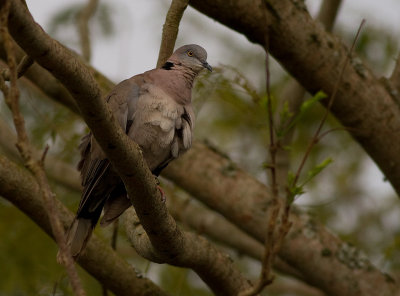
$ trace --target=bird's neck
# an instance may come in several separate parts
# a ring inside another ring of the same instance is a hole
[[[194,80],[197,75],[198,74],[189,68],[179,64],[168,62],[161,68],[166,70],[161,72],[169,77],[163,81],[166,81],[163,86],[166,92],[170,95],[174,97],[179,104],[183,105],[187,105],[191,103],[191,94]]]

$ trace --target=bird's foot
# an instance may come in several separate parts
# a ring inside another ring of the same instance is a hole
[[[157,187],[161,194],[161,198],[162,202],[164,202],[165,204],[166,200],[166,196],[164,192],[160,186],[159,187],[160,183],[160,182],[157,176],[154,176],[156,181]]]
[[[166,201],[166,196],[164,192],[160,186],[158,184],[157,187],[161,194],[161,199],[164,204]]]

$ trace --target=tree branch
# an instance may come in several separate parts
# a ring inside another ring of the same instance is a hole
[[[98,0],[89,0],[87,4],[83,9],[78,15],[78,24],[80,40],[82,53],[82,58],[83,56],[84,60],[89,62],[91,58],[91,46],[89,30],[89,22],[91,18],[94,14],[98,5]]]
[[[148,236],[141,225],[139,220],[134,210],[130,207],[125,216],[125,226],[128,237],[139,254],[148,260],[159,263],[167,263],[176,266],[190,268],[196,272],[213,291],[217,295],[237,295],[237,292],[250,286],[249,282],[244,283],[241,275],[235,269],[231,267],[231,259],[226,255],[219,251],[204,238],[193,233],[189,232],[182,232],[183,239],[177,242],[181,245],[182,252],[177,252],[174,257],[167,257],[158,250],[154,248]]]
[[[310,217],[293,207],[290,220],[293,224],[291,230],[287,236],[279,253],[280,258],[300,272],[304,277],[306,282],[321,289],[330,295],[350,296],[355,295],[371,296],[376,294],[376,286],[379,286],[381,295],[393,295],[397,289],[395,283],[377,269],[365,258],[360,256],[358,251],[343,242]],[[264,242],[267,230],[267,212],[271,202],[271,197],[268,193],[268,188],[264,185],[236,167],[230,160],[212,150],[208,149],[201,143],[196,142],[191,150],[164,170],[164,176],[171,180],[211,208],[219,212],[230,221],[260,242]],[[355,269],[351,262],[357,262]],[[344,253],[347,260],[342,260]],[[357,285],[353,285],[353,281],[357,282]]]
[[[291,79],[286,85],[280,101],[282,107],[286,101],[288,104],[288,111],[294,116],[298,113],[304,98],[306,91],[295,79]],[[317,19],[325,26],[326,30],[330,32],[332,29],[342,0],[323,0]],[[277,153],[277,176],[278,182],[285,191],[286,188],[287,178],[289,171],[289,152],[284,149],[279,149]],[[283,138],[281,141],[281,147],[287,147],[291,144],[294,130],[290,130]]]
[[[207,15],[243,34],[251,41],[264,46],[266,37],[268,32],[271,53],[312,95],[320,90],[331,95],[338,80],[340,69],[338,65],[348,53],[346,46],[336,37],[329,34],[311,18],[304,6],[299,5],[297,1],[283,0],[268,0],[268,8],[260,7],[258,0],[234,0],[229,2],[222,0],[191,0],[190,5]],[[394,132],[400,130],[400,110],[384,86],[361,61],[355,54],[351,59],[351,67],[347,68],[343,75],[343,82],[339,88],[337,97],[332,107],[331,111],[342,123],[346,127],[351,127],[351,134],[359,142],[378,165],[398,193],[400,192],[400,133]],[[268,25],[260,26],[265,23],[265,14],[268,21]]]
[[[161,41],[158,60],[157,63],[157,68],[161,67],[166,61],[168,57],[172,54],[175,44],[179,28],[179,24],[185,10],[188,4],[189,0],[173,0],[168,11],[165,22],[163,28],[162,40]]]
[[[72,54],[62,46],[47,35],[33,20],[26,7],[19,1],[13,1],[9,21],[9,28],[18,44],[39,64],[50,71],[55,77],[59,79],[74,97],[85,120],[96,139],[119,174],[124,183],[130,198],[153,247],[165,258],[180,258],[191,259],[185,255],[190,253],[194,241],[192,235],[186,235],[178,229],[174,220],[168,213],[167,209],[161,198],[157,185],[141,154],[138,145],[129,139],[110,112],[101,96],[101,92],[94,78],[85,66]],[[211,279],[206,271],[208,266],[203,265],[195,271],[204,273],[198,274],[205,280],[209,280],[208,285],[218,293],[229,295],[250,285],[230,262],[226,261],[224,274],[211,273],[215,276]],[[215,285],[216,281],[224,282],[225,286]],[[200,265],[205,258],[197,258]],[[204,262],[212,262],[211,258]],[[213,256],[220,254],[213,252]]]
[[[240,254],[245,254],[257,260],[261,261],[263,252],[263,245],[252,237],[247,234],[231,223],[222,216],[204,207],[194,204],[188,200],[183,200],[175,196],[171,190],[164,188],[168,196],[169,210],[175,219],[195,230],[198,234],[203,234],[209,237],[213,240],[232,248]],[[299,279],[304,280],[301,274],[283,261],[277,258],[274,265],[274,268],[284,274],[295,277]]]
[[[342,0],[324,0],[321,5],[317,19],[323,24],[326,30],[326,31],[331,32],[337,15],[342,2]]]

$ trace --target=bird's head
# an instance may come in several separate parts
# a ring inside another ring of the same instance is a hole
[[[196,73],[200,72],[204,68],[205,68],[212,72],[212,68],[207,62],[207,53],[205,49],[198,45],[194,44],[185,45],[177,49],[171,56],[167,61],[166,65],[170,63],[183,66],[191,69]]]

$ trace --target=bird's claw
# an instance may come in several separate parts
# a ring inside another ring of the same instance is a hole
[[[166,201],[166,196],[164,192],[160,186],[158,184],[157,187],[161,194],[161,200],[164,204]]]

